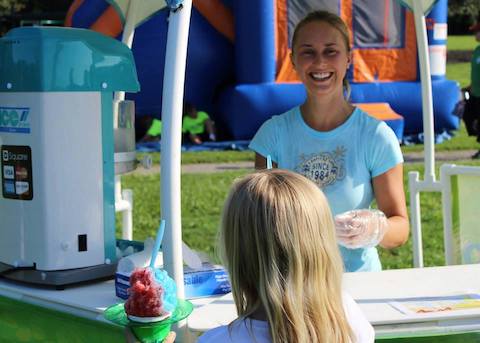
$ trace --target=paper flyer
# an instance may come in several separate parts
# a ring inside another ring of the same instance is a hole
[[[469,310],[480,310],[480,294],[459,294],[459,295],[413,298],[399,299],[389,302],[390,305],[402,313],[409,315],[415,315],[435,313],[455,312]]]

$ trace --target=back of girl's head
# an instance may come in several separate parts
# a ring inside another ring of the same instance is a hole
[[[285,170],[274,169],[253,173],[236,182],[231,189],[224,208],[220,238],[220,246],[224,261],[229,271],[232,285],[232,290],[238,312],[241,317],[248,317],[256,310],[263,307],[267,315],[273,342],[339,342],[348,341],[350,334],[341,303],[341,287],[342,265],[335,239],[333,219],[325,197],[321,191],[310,181],[302,176]]]

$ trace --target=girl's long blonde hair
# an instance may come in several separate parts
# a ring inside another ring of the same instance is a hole
[[[231,279],[232,291],[239,317],[243,318],[251,316],[257,309],[264,308],[267,316],[272,342],[351,342],[353,336],[342,305],[342,288],[341,283],[343,268],[335,237],[333,219],[325,196],[312,182],[300,175],[284,170],[274,169],[256,172],[241,179],[234,184],[225,204],[220,233],[220,250]]]

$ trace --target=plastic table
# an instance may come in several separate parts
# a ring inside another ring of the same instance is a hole
[[[438,296],[469,293],[480,293],[480,264],[470,265],[413,269],[391,270],[374,273],[353,273],[345,274],[345,288],[356,300],[374,326],[379,341],[386,339],[390,342],[480,342],[480,309],[452,314],[444,313],[407,316],[392,308],[388,303],[391,299],[426,296]],[[0,279],[0,342],[66,342],[122,342],[124,337],[122,328],[106,321],[103,317],[103,312],[106,307],[122,301],[115,296],[113,280],[92,283],[68,287],[62,291],[12,282],[4,279]],[[184,337],[185,342],[193,341],[198,334],[211,328],[228,323],[236,317],[235,309],[231,293],[220,297],[203,298],[192,300],[196,308],[186,322],[188,332]]]
[[[403,314],[388,303],[392,300],[408,298],[446,296],[458,294],[475,293],[480,294],[480,264],[468,265],[390,270],[380,272],[360,273],[345,273],[344,278],[344,283],[346,290],[357,302],[374,327],[377,340],[412,342],[480,342],[480,309],[410,315]],[[237,316],[231,294],[227,294],[206,305],[195,310],[188,319],[188,329],[193,335],[197,335],[207,330],[218,326],[227,324]]]

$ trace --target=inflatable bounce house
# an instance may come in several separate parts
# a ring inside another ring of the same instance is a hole
[[[312,9],[325,9],[338,14],[347,22],[351,32],[353,59],[348,75],[352,88],[351,100],[392,127],[401,141],[403,135],[419,134],[423,131],[421,91],[413,14],[395,0],[208,0],[193,0],[185,85],[185,100],[210,113],[227,138],[238,140],[250,139],[262,123],[273,115],[281,113],[302,102],[306,95],[304,87],[297,79],[289,58],[291,37],[295,24]],[[148,115],[161,117],[162,89],[168,19],[168,11],[164,8],[136,28],[132,47],[141,88],[138,94],[128,94],[127,98],[135,100],[137,117]],[[435,128],[436,133],[457,129],[460,121],[452,113],[459,96],[459,87],[457,82],[446,79],[447,0],[439,0],[427,16],[427,23],[432,81]],[[77,0],[72,3],[65,25],[92,29],[119,38],[123,29],[124,19],[122,14],[116,10],[115,1],[97,0]]]

